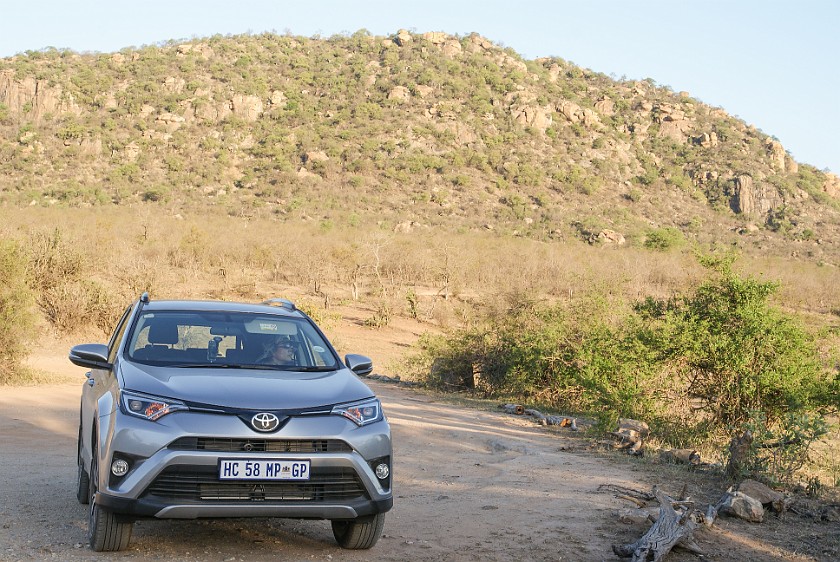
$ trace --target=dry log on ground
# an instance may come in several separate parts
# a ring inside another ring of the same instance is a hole
[[[654,488],[653,492],[660,506],[659,517],[644,536],[632,544],[618,545],[613,545],[613,553],[622,558],[631,558],[631,562],[645,562],[649,561],[658,562],[676,546],[683,548],[697,554],[703,553],[694,541],[693,535],[698,526],[703,524],[710,528],[717,514],[711,505],[705,514],[693,507],[693,502],[683,501],[676,502],[662,492]]]
[[[525,409],[522,405],[516,404],[504,404],[499,406],[505,413],[517,415],[526,415],[534,418],[542,425],[565,427],[569,427],[573,431],[578,431],[576,419],[564,416],[546,415],[535,409]]]
[[[700,455],[695,450],[689,449],[676,449],[674,450],[666,450],[660,451],[660,457],[663,461],[684,464],[696,465],[701,463]]]
[[[575,431],[577,430],[576,419],[568,417],[542,414],[539,410],[531,409],[525,409],[524,414],[536,418],[541,425],[568,427]]]
[[[625,450],[630,454],[636,455],[641,454],[644,444],[644,440],[649,434],[649,427],[645,422],[624,418],[619,419],[618,428],[609,434],[619,439],[618,447]]]
[[[701,523],[710,526],[716,514],[712,508],[705,514],[694,508],[691,502],[677,502],[659,490],[654,489],[654,494],[660,505],[660,514],[658,518],[645,535],[634,543],[623,545],[613,545],[613,550],[616,555],[623,558],[631,558],[632,562],[658,562],[676,545],[698,554],[703,554],[693,539],[693,533]]]
[[[642,421],[626,418],[620,418],[618,421],[618,432],[630,431],[634,431],[642,438],[649,436],[649,428],[648,424]]]
[[[505,413],[517,415],[523,415],[525,411],[524,407],[518,404],[505,404],[500,406]]]

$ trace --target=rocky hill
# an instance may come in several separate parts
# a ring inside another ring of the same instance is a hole
[[[380,227],[407,230],[421,228],[486,229],[543,239],[583,238],[606,243],[643,243],[658,232],[706,242],[723,241],[762,251],[794,252],[833,262],[840,229],[839,178],[793,160],[775,138],[716,108],[653,82],[616,80],[556,58],[528,60],[475,34],[463,37],[401,31],[390,37],[376,37],[363,30],[346,37],[308,38],[274,34],[223,36],[95,55],[48,49],[0,60],[0,205],[6,209],[31,205],[97,206],[149,204],[171,213],[210,210],[236,215],[355,224],[375,221]]]

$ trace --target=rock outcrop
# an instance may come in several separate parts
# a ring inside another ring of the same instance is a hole
[[[26,77],[19,81],[15,79],[14,70],[2,70],[0,74],[0,103],[6,105],[12,113],[27,113],[29,119],[39,124],[45,116],[50,115],[55,116],[67,113],[77,115],[81,115],[81,110],[71,94],[64,92],[60,86],[50,84],[45,80],[40,80],[30,77]]]
[[[734,192],[730,206],[734,212],[746,215],[764,215],[781,206],[784,202],[777,189],[771,185],[760,184],[756,185],[751,176],[741,175],[733,178]]]

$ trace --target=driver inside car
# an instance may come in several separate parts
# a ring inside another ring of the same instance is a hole
[[[261,357],[260,362],[272,365],[296,365],[294,345],[288,340],[283,338],[277,338],[268,349],[265,354]]]

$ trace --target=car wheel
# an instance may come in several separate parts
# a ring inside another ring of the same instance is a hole
[[[377,542],[382,533],[385,517],[385,513],[380,513],[372,516],[362,517],[352,520],[335,520],[331,521],[333,533],[336,540],[341,547],[348,549],[368,549],[374,546]]]
[[[128,545],[131,537],[133,523],[125,521],[105,508],[98,505],[95,501],[95,495],[97,491],[98,473],[98,460],[96,448],[92,446],[91,474],[89,480],[88,538],[90,547],[93,551],[117,551],[125,549]]]
[[[89,476],[84,467],[84,463],[82,457],[82,443],[81,428],[80,426],[77,453],[77,498],[80,504],[88,504],[90,499],[90,481]]]

